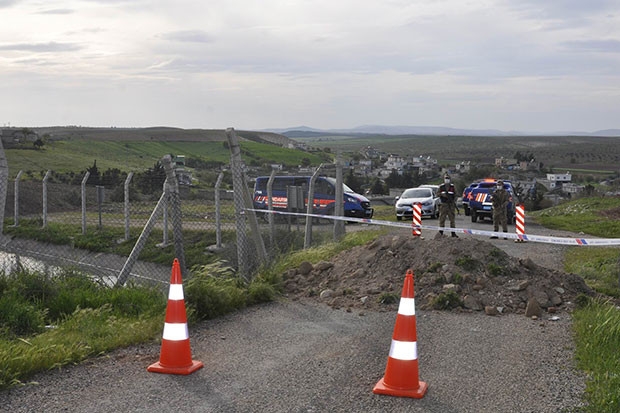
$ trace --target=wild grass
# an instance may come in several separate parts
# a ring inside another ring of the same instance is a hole
[[[82,234],[81,224],[69,224],[50,222],[45,228],[41,228],[41,221],[37,219],[25,219],[20,221],[20,225],[16,227],[8,225],[5,229],[5,233],[9,235],[59,245],[68,245],[92,251],[129,256],[142,229],[134,227],[130,228],[130,238],[126,241],[119,241],[125,238],[125,231],[123,227],[105,226],[101,229],[96,226],[88,226],[86,234]],[[187,267],[207,264],[212,262],[218,258],[210,254],[205,254],[205,248],[216,243],[216,230],[196,230],[188,229],[183,231],[184,247]],[[158,245],[163,241],[163,231],[159,229],[153,229],[139,257],[140,260],[168,265],[175,259],[174,245],[162,247]],[[235,237],[234,231],[222,231],[222,242],[232,244]],[[172,245],[172,234],[170,234],[170,240]]]
[[[257,277],[248,284],[235,273],[234,269],[220,262],[194,267],[185,289],[187,300],[192,318],[199,320],[211,319],[236,310],[245,306],[274,300],[278,294],[279,286]]]
[[[586,299],[577,301],[586,303],[573,312],[573,326],[575,333],[577,367],[587,373],[586,390],[587,412],[620,412],[620,328],[620,309],[610,302]],[[620,205],[620,198],[612,197],[595,197],[579,199],[564,203],[552,208],[532,213],[533,217],[545,227],[573,231],[581,231],[585,234],[610,238],[620,238],[620,221],[616,218]],[[596,291],[611,297],[620,297],[619,261],[620,249],[616,247],[572,247],[565,255],[565,270],[583,277],[587,284]]]
[[[395,209],[393,205],[387,205],[376,203],[371,202],[374,210],[373,219],[391,221],[395,221]]]
[[[357,246],[362,245],[374,239],[386,230],[376,230],[360,231],[347,233],[341,241],[337,242],[328,242],[315,247],[299,251],[295,251],[280,257],[267,269],[262,272],[282,274],[287,269],[298,267],[304,261],[315,263],[321,260],[327,260],[341,252]]]
[[[609,213],[617,213],[620,208],[620,197],[592,197],[588,198],[583,198],[563,203],[557,206],[543,210],[526,213],[542,225],[549,228],[570,231],[578,231],[595,236],[610,238],[620,238],[620,220],[609,217]]]
[[[568,272],[580,275],[592,289],[600,293],[613,297],[620,298],[620,289],[618,273],[619,269],[620,252],[620,248],[604,247],[573,247],[565,255],[564,268]]]
[[[22,338],[14,340],[0,339],[0,388],[5,388],[9,386],[21,383],[37,372],[51,369],[78,362],[86,358],[112,349],[146,341],[153,339],[157,333],[161,333],[162,324],[161,317],[113,317],[111,307],[78,310],[56,328],[30,338]]]
[[[153,339],[157,331],[161,332],[163,311],[166,304],[165,295],[160,291],[151,288],[132,286],[121,289],[111,289],[98,284],[85,274],[67,271],[53,277],[40,273],[21,270],[10,274],[3,274],[0,278],[0,389],[22,382],[37,372],[80,361],[90,356],[116,348]]]
[[[578,367],[588,374],[586,390],[586,398],[588,405],[584,410],[594,413],[612,413],[620,411],[620,351],[620,308],[610,303],[593,300],[586,306],[575,311],[573,315],[573,326],[576,337],[576,358]]]

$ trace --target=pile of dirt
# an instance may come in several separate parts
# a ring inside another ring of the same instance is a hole
[[[443,237],[427,240],[404,235],[386,235],[367,244],[344,252],[330,260],[312,264],[304,261],[299,267],[283,274],[286,296],[295,299],[315,299],[337,308],[352,310],[394,311],[398,306],[407,269],[414,271],[416,307],[424,309],[439,309],[463,311],[485,311],[489,314],[508,313],[524,313],[534,311],[552,313],[562,311],[570,311],[581,295],[592,296],[596,295],[585,283],[581,277],[542,267],[534,263],[530,258],[520,259],[513,258],[491,243],[476,239]]]

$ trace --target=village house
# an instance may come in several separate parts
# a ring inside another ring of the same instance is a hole
[[[495,166],[502,169],[515,169],[519,168],[520,164],[516,159],[510,159],[502,157],[495,159]]]
[[[552,191],[556,189],[562,189],[564,185],[571,183],[572,177],[569,171],[564,174],[546,174],[546,179],[540,179],[539,182],[549,190]]]
[[[392,170],[402,171],[404,167],[408,164],[407,160],[403,157],[399,155],[393,154],[389,154],[387,160],[384,164],[384,168],[391,171]]]
[[[455,165],[455,172],[459,173],[460,174],[465,174],[469,172],[471,168],[471,162],[469,161],[461,161]]]

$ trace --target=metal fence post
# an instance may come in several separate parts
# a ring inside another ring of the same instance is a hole
[[[168,221],[168,206],[169,194],[170,196],[167,177],[163,185],[163,193],[164,197],[163,210],[163,239],[161,244],[157,245],[161,247],[165,247],[169,245],[169,236],[168,232],[169,228]]]
[[[258,254],[261,263],[266,262],[266,250],[258,229],[258,224],[256,220],[256,214],[252,213],[246,213],[246,208],[252,208],[252,201],[249,194],[242,169],[241,151],[234,128],[227,128],[226,133],[228,140],[231,153],[231,166],[233,177],[233,190],[236,218],[237,252],[239,268],[239,272],[248,282],[250,278],[250,270],[254,263],[251,262],[252,254]],[[249,220],[255,235],[255,251],[250,251],[250,247],[247,239],[246,226],[246,215]]]
[[[97,185],[96,188],[97,201],[98,213],[98,229],[102,231],[102,205],[104,201],[104,196],[105,190],[104,186]]]
[[[4,220],[6,201],[8,190],[8,181],[9,173],[8,166],[1,138],[0,140],[0,234],[4,233],[3,232],[4,224]]]
[[[314,188],[317,177],[323,165],[322,163],[316,170],[312,176],[311,175],[308,191],[308,195],[307,214],[312,214],[314,205]],[[312,217],[307,215],[306,219],[304,249],[310,248],[312,241]]]
[[[81,190],[82,212],[82,235],[86,234],[87,223],[86,214],[86,182],[87,182],[90,175],[90,171],[87,171],[81,183]]]
[[[19,186],[20,180],[23,172],[24,171],[20,170],[17,175],[14,182],[14,225],[16,228],[19,224]]]
[[[129,240],[130,236],[130,211],[129,190],[129,186],[132,179],[134,173],[130,172],[127,177],[124,184],[124,206],[125,228],[125,241]]]
[[[120,272],[115,285],[117,287],[123,286],[126,282],[130,274],[132,269],[145,245],[152,230],[161,214],[164,202],[165,194],[162,194],[158,202],[136,242],[129,256],[125,262]]]
[[[215,194],[214,192],[215,200],[215,212],[216,234],[216,246],[218,249],[222,247],[221,221],[221,210],[220,191],[220,187],[224,176],[223,172],[220,172],[216,181],[215,188]]]
[[[273,213],[271,213],[273,210],[273,183],[275,179],[276,170],[272,169],[267,185],[268,209],[271,212],[268,214],[268,218],[270,233],[270,244],[273,246],[275,242],[275,217]]]
[[[166,180],[169,194],[168,200],[170,201],[172,216],[173,234],[174,240],[175,254],[179,262],[181,268],[182,276],[186,276],[187,272],[184,253],[182,226],[182,216],[181,203],[177,178],[176,177],[172,161],[172,157],[170,155],[166,155],[161,159],[167,176]]]
[[[42,222],[42,227],[45,228],[47,227],[47,194],[47,183],[51,172],[52,171],[48,170],[45,175],[43,179],[43,193],[42,198],[43,196],[42,202],[43,200]]]
[[[342,152],[338,151],[336,161],[336,177],[335,200],[334,216],[340,217],[344,216],[344,201],[343,178],[343,167],[341,153]],[[338,242],[342,239],[345,233],[344,221],[337,219],[334,222],[334,241]]]

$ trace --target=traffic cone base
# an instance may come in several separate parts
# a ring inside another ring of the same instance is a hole
[[[205,365],[200,361],[192,360],[191,365],[185,367],[181,367],[163,366],[161,362],[157,362],[151,365],[147,368],[147,371],[151,372],[169,374],[188,375],[201,368]]]
[[[378,394],[388,395],[400,397],[423,398],[427,391],[428,387],[427,382],[418,381],[418,388],[416,389],[397,388],[389,386],[384,383],[384,378],[382,378],[375,386],[373,389],[373,393]]]

